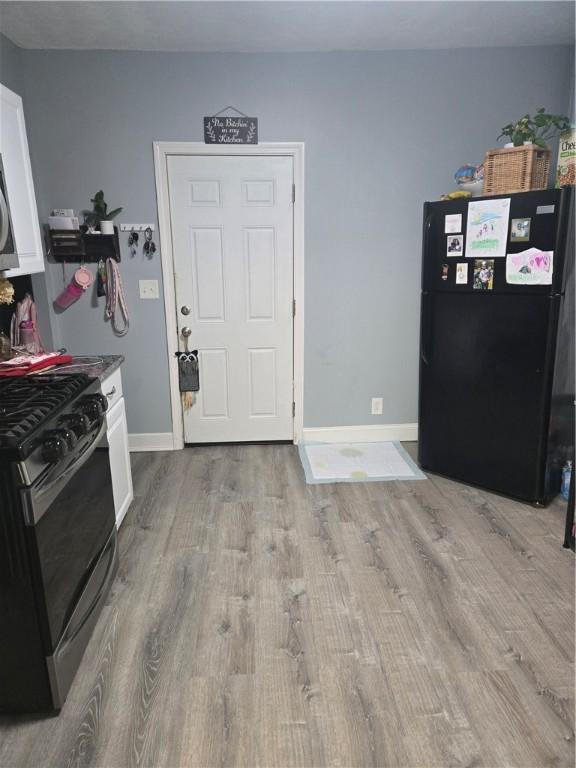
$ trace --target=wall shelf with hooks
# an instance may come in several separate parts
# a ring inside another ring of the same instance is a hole
[[[88,234],[86,226],[76,230],[58,230],[46,228],[46,240],[50,255],[57,262],[75,262],[96,263],[102,259],[113,258],[117,261],[121,261],[118,233],[118,228],[114,226],[114,234],[108,235],[98,234]]]

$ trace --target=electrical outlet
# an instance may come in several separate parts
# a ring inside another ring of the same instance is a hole
[[[139,280],[139,294],[141,299],[159,299],[159,286],[157,280]]]
[[[373,397],[371,401],[371,415],[382,415],[383,411],[383,397]]]

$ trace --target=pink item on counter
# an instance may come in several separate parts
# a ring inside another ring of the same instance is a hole
[[[30,374],[45,368],[51,367],[62,364],[66,365],[72,361],[72,356],[56,352],[43,354],[33,355],[22,355],[5,362],[0,362],[0,377],[16,377]]]

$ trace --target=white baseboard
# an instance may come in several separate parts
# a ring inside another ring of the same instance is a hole
[[[176,449],[173,433],[133,433],[128,435],[129,451],[132,452],[157,451],[170,451]]]
[[[381,424],[323,427],[304,427],[301,440],[296,442],[373,442],[396,441],[418,441],[418,423],[403,423],[401,424]],[[177,445],[173,433],[134,433],[128,435],[129,447],[130,452],[161,451],[179,450],[182,446]]]
[[[373,442],[396,441],[416,441],[418,437],[418,423],[403,423],[401,424],[381,424],[323,427],[304,427],[302,439],[303,442]]]

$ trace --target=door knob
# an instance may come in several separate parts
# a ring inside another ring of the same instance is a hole
[[[185,326],[181,329],[181,333],[183,337],[188,338],[191,334],[192,332],[190,328],[186,326]]]
[[[180,310],[182,314],[186,316],[189,315],[191,310],[189,306],[187,305],[183,305]]]

